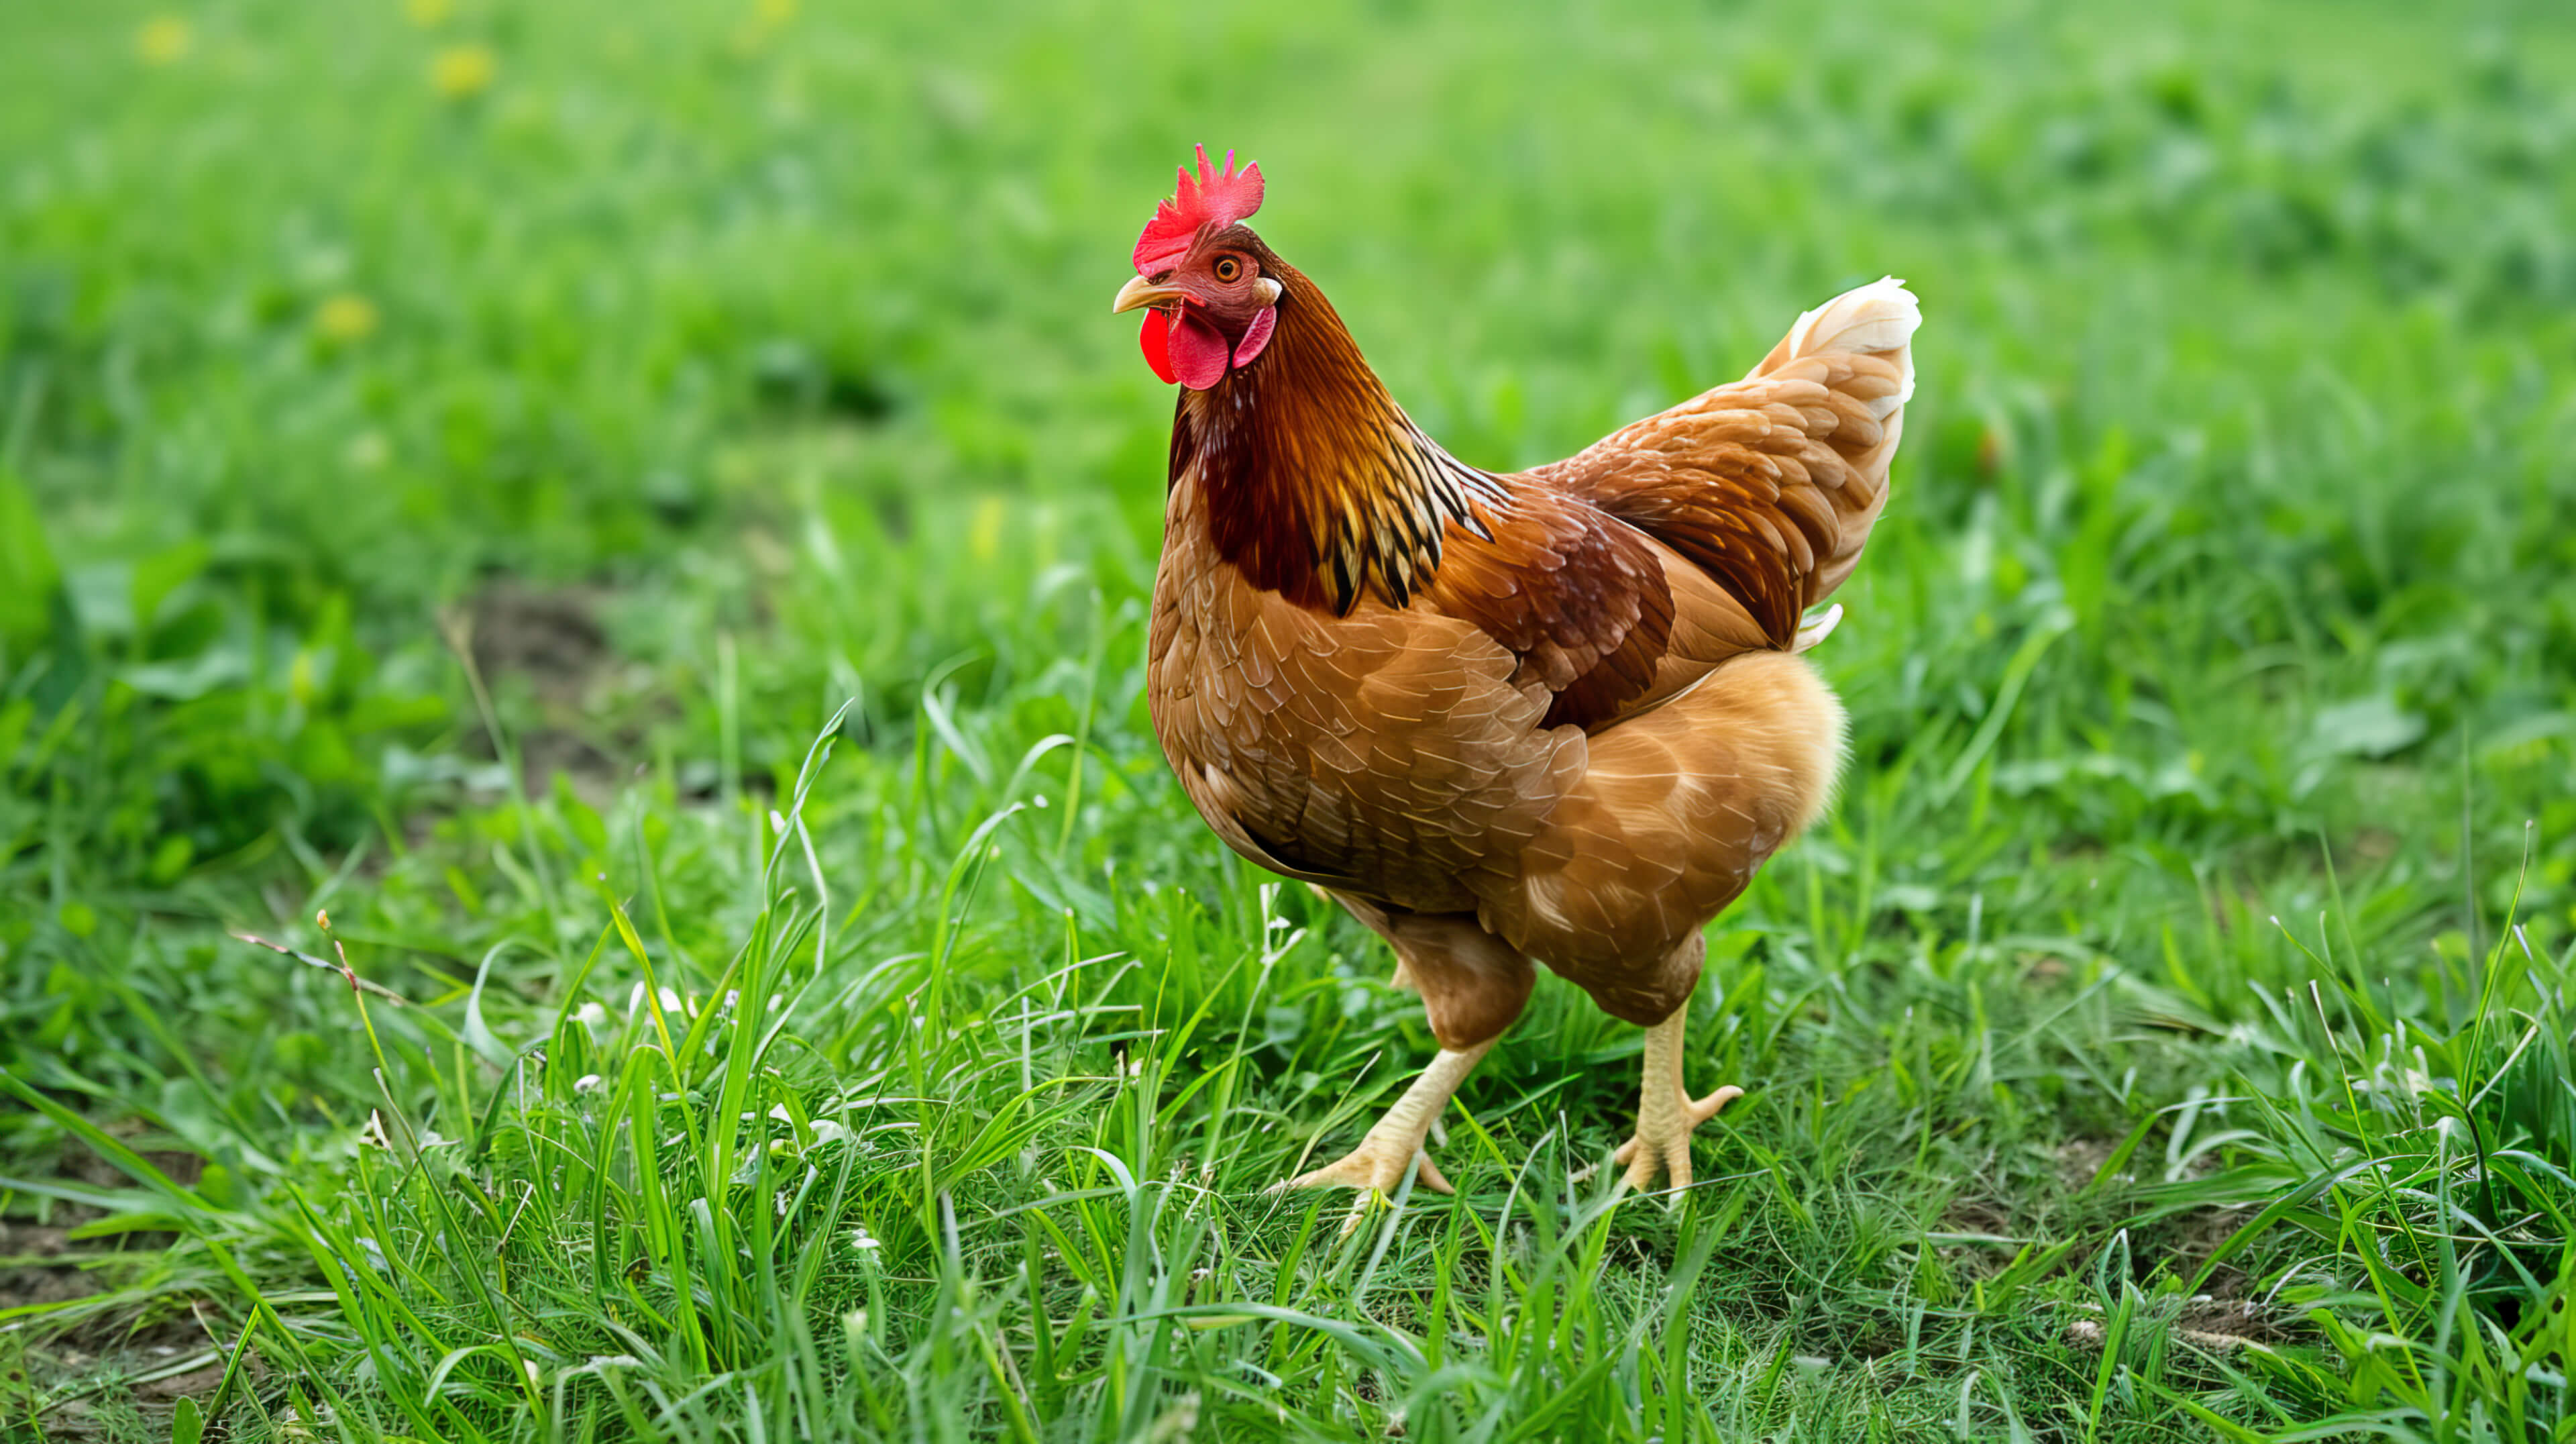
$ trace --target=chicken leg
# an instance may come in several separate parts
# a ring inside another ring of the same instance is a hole
[[[1371,1197],[1392,1194],[1419,1154],[1421,1186],[1446,1195],[1456,1191],[1423,1149],[1428,1133],[1470,1071],[1493,1046],[1490,1039],[1463,1049],[1443,1049],[1350,1154],[1332,1164],[1297,1176],[1274,1188],[1349,1187],[1363,1190],[1363,1206]]]
[[[1372,1199],[1393,1193],[1419,1154],[1421,1186],[1446,1195],[1456,1191],[1423,1150],[1424,1141],[1462,1082],[1523,1009],[1535,978],[1530,960],[1484,928],[1473,914],[1427,915],[1347,893],[1326,893],[1389,943],[1399,959],[1395,985],[1420,992],[1440,1052],[1348,1157],[1279,1184],[1280,1188],[1343,1186],[1362,1190],[1361,1211]],[[1355,1210],[1345,1232],[1361,1215]]]
[[[1661,1172],[1670,1172],[1672,1189],[1685,1189],[1692,1183],[1690,1142],[1693,1130],[1742,1094],[1743,1089],[1729,1084],[1703,1099],[1692,1100],[1684,1086],[1682,1060],[1688,1009],[1687,1002],[1646,1031],[1640,1111],[1635,1135],[1614,1153],[1612,1163],[1628,1165],[1618,1190],[1646,1190]]]

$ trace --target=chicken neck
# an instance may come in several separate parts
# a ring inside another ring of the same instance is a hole
[[[1412,423],[1368,365],[1322,291],[1285,263],[1269,257],[1264,272],[1283,282],[1275,330],[1258,362],[1232,371],[1208,391],[1183,391],[1172,437],[1172,482],[1193,473],[1205,495],[1210,541],[1258,587],[1340,615],[1371,593],[1400,609],[1437,569],[1448,525],[1491,538],[1478,509],[1507,506],[1510,494],[1501,480],[1455,460]]]

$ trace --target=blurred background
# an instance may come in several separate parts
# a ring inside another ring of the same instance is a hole
[[[2461,1008],[2508,906],[2546,954],[2576,922],[2576,29],[2564,5],[2320,3],[1501,6],[1417,0],[1262,7],[423,0],[321,5],[216,1],[0,8],[0,1062],[108,1119],[152,1099],[153,1125],[252,1179],[277,1138],[374,1105],[339,983],[223,940],[228,927],[302,940],[324,904],[394,986],[453,1001],[484,968],[533,999],[567,976],[658,854],[656,954],[722,959],[746,916],[758,825],[837,706],[856,698],[806,816],[847,896],[835,958],[887,951],[933,911],[950,850],[1025,774],[1077,799],[977,934],[991,967],[1076,912],[1121,947],[1183,927],[1136,911],[1127,876],[1184,884],[1234,923],[1257,882],[1220,855],[1161,770],[1141,702],[1142,609],[1158,547],[1170,402],[1107,307],[1136,234],[1194,141],[1259,161],[1270,182],[1260,232],[1324,288],[1414,418],[1464,459],[1498,469],[1537,464],[1746,367],[1806,305],[1893,271],[1923,297],[1922,380],[1891,509],[1823,661],[1855,712],[1855,768],[1840,821],[1746,917],[1950,987],[1960,938],[2011,986],[2125,967],[2135,1008],[2215,1048],[2292,955],[2261,919],[2352,901],[2340,925],[2403,1009]],[[2121,1133],[2185,1085],[2181,1043],[2123,1035],[2128,1053],[2046,1105]],[[1312,1016],[1420,1040],[1360,938],[1338,934]],[[1555,1007],[1519,1068],[1557,1077],[1610,1035]],[[0,1123],[9,1171],[42,1172],[66,1135],[33,1112]],[[1095,773],[1021,763],[1054,733],[1083,736]],[[1738,946],[1793,970],[1805,942]]]

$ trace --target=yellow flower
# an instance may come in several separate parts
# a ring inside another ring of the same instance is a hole
[[[797,14],[797,0],[756,0],[751,14],[734,32],[732,42],[737,50],[747,54],[763,50]]]
[[[453,0],[405,0],[404,9],[409,19],[415,24],[423,28],[436,28],[453,14]]]
[[[161,15],[150,20],[137,30],[136,41],[139,54],[146,63],[157,65],[171,64],[183,58],[190,50],[193,39],[192,26],[183,18],[171,15]]]
[[[324,340],[336,344],[347,344],[363,339],[375,331],[379,320],[378,312],[371,302],[356,294],[342,293],[328,298],[316,312],[313,323],[314,332]]]
[[[443,48],[433,59],[431,74],[432,87],[441,95],[451,99],[464,99],[488,89],[495,79],[496,59],[490,48],[476,43]]]
[[[1007,513],[1006,504],[1000,496],[987,496],[981,499],[972,517],[969,533],[969,554],[976,563],[990,563],[997,557]]]

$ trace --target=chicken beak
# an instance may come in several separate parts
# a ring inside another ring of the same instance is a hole
[[[1188,294],[1180,287],[1153,284],[1145,276],[1139,276],[1126,283],[1113,300],[1112,315],[1146,307],[1184,302]]]

